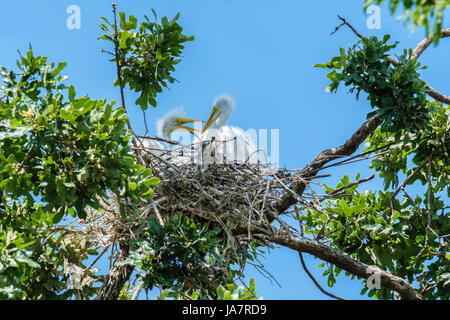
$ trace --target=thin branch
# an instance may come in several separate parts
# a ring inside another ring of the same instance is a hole
[[[105,247],[102,251],[96,258],[85,270],[85,272],[93,267],[98,260],[105,254],[108,249],[110,245],[109,245]]]
[[[132,297],[131,300],[137,300],[140,293],[143,287],[143,283],[144,282],[140,281],[135,291],[134,292]]]
[[[390,205],[390,215],[393,216],[394,208],[394,200],[397,195],[410,181],[431,159],[433,157],[429,156],[424,162],[417,167],[416,168],[403,182],[391,195],[389,199]]]
[[[23,167],[25,163],[28,159],[34,147],[34,144],[32,144],[28,150],[22,162],[16,167],[15,174],[19,172],[22,167]]]
[[[297,238],[291,237],[286,233],[282,231],[275,235],[253,234],[254,237],[260,237],[265,240],[280,245],[287,247],[298,252],[305,252],[313,255],[320,259],[330,263],[358,277],[366,279],[370,277],[376,272],[380,279],[380,286],[396,291],[400,296],[402,300],[424,300],[423,296],[416,292],[409,282],[400,277],[394,275],[381,269],[371,266],[365,264],[331,248],[317,241],[306,238]]]
[[[148,131],[149,132],[147,124],[146,114],[144,110],[142,110],[143,114],[143,119],[146,131],[145,132],[144,136],[147,136]]]
[[[416,257],[418,257],[426,250],[427,250],[429,238],[429,231],[432,230],[431,227],[431,175],[431,158],[428,158],[428,161],[426,162],[428,165],[427,182],[428,180],[427,197],[427,225],[425,235],[425,241],[424,245],[422,249]]]
[[[369,136],[374,133],[376,129],[382,122],[378,116],[374,116],[363,123],[343,145],[325,150],[319,153],[312,162],[303,169],[303,179],[292,185],[291,188],[295,193],[287,192],[274,206],[279,215],[283,213],[296,203],[299,196],[301,196],[309,183],[306,179],[315,177],[322,168],[329,162],[336,159],[353,154],[365,140]]]
[[[341,27],[345,25],[349,27],[359,38],[366,38],[360,34],[351,24],[347,22],[345,18],[344,18],[339,15],[338,14],[338,18],[343,22],[338,26],[337,26],[335,30],[331,33],[331,35],[335,34]]]
[[[340,192],[355,185],[359,185],[359,184],[372,180],[375,176],[375,174],[372,174],[372,175],[366,178],[350,183],[335,190],[326,195],[327,197],[335,195]]]
[[[340,227],[325,234],[324,237],[326,237],[334,233],[343,229],[357,221],[357,218],[356,218],[351,221],[345,224]]]
[[[124,94],[124,88],[121,75],[121,67],[119,53],[119,38],[118,40],[119,35],[117,27],[117,16],[116,12],[117,6],[114,2],[112,5],[114,17],[114,45],[116,68],[118,79],[120,90],[121,99],[122,105],[126,113],[126,108]],[[130,130],[132,130],[131,127],[128,117],[127,116],[128,125]]]
[[[307,267],[303,258],[302,252],[298,252],[300,258],[301,264],[304,270],[316,286],[321,292],[335,299],[340,300],[348,300],[348,299],[341,297],[335,295],[323,289],[314,277],[310,272]]]

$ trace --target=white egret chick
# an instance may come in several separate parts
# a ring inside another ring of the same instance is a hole
[[[202,122],[201,120],[197,120],[186,118],[182,112],[176,109],[169,112],[162,118],[157,121],[157,126],[158,136],[168,141],[172,140],[170,135],[175,131],[183,130],[190,132],[200,131],[200,130],[187,126],[187,124],[198,122]],[[176,144],[172,144],[168,143],[168,149],[165,150],[162,144],[152,139],[144,139],[144,147],[159,156],[163,156],[167,160],[175,164],[187,163],[192,160],[185,155],[181,154],[182,152],[176,150]]]
[[[202,141],[207,141],[216,140],[209,143],[203,151],[203,161],[209,163],[213,162],[220,163],[224,161],[230,163],[257,163],[258,159],[257,150],[249,135],[239,128],[225,125],[230,117],[235,105],[233,98],[228,95],[221,95],[215,99],[211,114],[202,131]]]

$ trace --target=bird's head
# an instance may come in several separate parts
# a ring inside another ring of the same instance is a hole
[[[220,127],[224,125],[230,116],[235,105],[235,103],[232,97],[228,95],[223,95],[216,98],[210,116],[205,125],[202,132],[205,132],[214,122],[216,125],[216,127]]]
[[[185,130],[189,132],[202,131],[197,129],[187,126],[187,124],[198,122],[202,122],[201,120],[197,120],[186,118],[182,112],[178,110],[173,110],[167,114],[161,119],[157,122],[158,131],[158,135],[165,139],[170,140],[171,133],[177,130]]]

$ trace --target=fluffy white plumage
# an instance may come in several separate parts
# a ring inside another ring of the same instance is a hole
[[[233,98],[228,95],[222,95],[215,99],[213,108],[210,116],[203,130],[201,137],[201,141],[209,141],[213,140],[213,142],[207,143],[202,153],[204,163],[221,163],[225,162],[232,163],[257,163],[258,159],[257,150],[249,135],[239,128],[225,125],[230,117],[235,105]]]
[[[187,126],[185,124],[196,122],[202,122],[199,120],[195,120],[186,118],[183,112],[179,109],[176,109],[169,112],[162,118],[157,121],[157,132],[158,136],[166,140],[170,141],[172,132],[180,130],[184,130],[192,132],[197,130]],[[163,144],[151,139],[144,139],[144,148],[172,163],[176,165],[184,164],[193,162],[193,154],[188,155],[174,144],[167,143],[167,149],[164,148]]]

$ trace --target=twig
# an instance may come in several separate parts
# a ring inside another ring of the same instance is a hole
[[[326,295],[338,300],[348,300],[348,299],[341,297],[335,295],[323,289],[314,277],[310,272],[307,267],[304,261],[303,257],[302,252],[298,252],[300,258],[301,264],[304,270],[311,279],[313,282],[322,293],[326,294]]]
[[[428,161],[426,162],[428,165],[427,182],[428,180],[427,197],[427,225],[425,235],[425,242],[423,247],[416,257],[418,257],[426,250],[427,250],[429,238],[429,232],[431,229],[431,158],[428,158]]]
[[[324,234],[324,237],[326,237],[350,225],[357,221],[357,219],[356,218],[351,221],[347,223],[336,229]]]
[[[431,160],[432,156],[429,156],[426,160],[415,169],[404,181],[391,195],[389,199],[390,205],[390,213],[391,217],[393,217],[394,207],[394,200],[397,195],[409,182],[427,163]]]
[[[343,22],[330,34],[332,35],[336,33],[343,25],[347,25],[359,38],[366,38],[360,34],[351,24],[347,22],[345,18],[344,18],[339,15],[338,14],[338,18]]]
[[[320,240],[322,237],[324,231],[329,222],[331,221],[332,217],[329,217],[325,223],[324,222],[321,228],[317,234],[315,238],[316,241],[320,241]]]
[[[144,136],[146,136],[149,131],[148,129],[146,117],[146,114],[144,110],[142,110],[143,115],[143,119],[146,131],[145,132]]]
[[[95,265],[95,264],[104,254],[108,249],[111,244],[107,246],[102,250],[102,251],[96,258],[85,270],[85,272],[91,268],[91,267]]]
[[[326,197],[332,196],[340,192],[341,191],[351,187],[355,185],[358,185],[365,182],[372,180],[375,176],[375,174],[372,174],[372,175],[366,178],[350,183],[335,190],[326,195]]]
[[[34,147],[34,144],[32,144],[28,150],[22,162],[16,167],[15,174],[17,174],[24,165],[25,163],[28,159]]]

